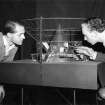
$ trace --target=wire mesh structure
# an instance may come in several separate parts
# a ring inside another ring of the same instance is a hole
[[[78,46],[82,44],[83,36],[81,30],[81,22],[85,19],[83,18],[51,18],[47,18],[42,17],[38,18],[26,19],[22,20],[26,28],[26,34],[28,34],[32,39],[36,41],[36,52],[35,52],[37,60],[38,61],[41,63],[41,62],[46,61],[48,62],[49,55],[50,57],[52,53],[53,53],[58,56],[59,55],[62,53],[64,54],[65,50],[66,52],[66,56],[69,52],[69,54],[74,53],[72,50],[74,47],[74,46]]]

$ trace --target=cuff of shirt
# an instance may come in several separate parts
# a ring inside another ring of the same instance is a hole
[[[92,55],[90,57],[90,59],[95,60],[97,55],[97,52],[96,52],[92,53]]]

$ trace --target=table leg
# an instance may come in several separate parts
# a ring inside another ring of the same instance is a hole
[[[21,105],[24,105],[24,90],[22,86],[21,91]]]
[[[76,105],[76,89],[73,90],[74,101],[74,105]]]

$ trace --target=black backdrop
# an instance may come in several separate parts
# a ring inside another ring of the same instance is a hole
[[[44,17],[85,17],[98,16],[105,17],[105,0],[0,0],[0,20],[4,19],[13,18],[21,19],[24,18],[31,18],[43,16]]]

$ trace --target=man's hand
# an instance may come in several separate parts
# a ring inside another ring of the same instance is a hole
[[[5,91],[3,86],[1,84],[0,87],[0,102],[1,102],[5,95]]]
[[[77,53],[83,54],[89,56],[91,60],[92,59],[95,59],[97,54],[97,52],[95,52],[92,48],[81,46],[80,46],[75,49]]]

